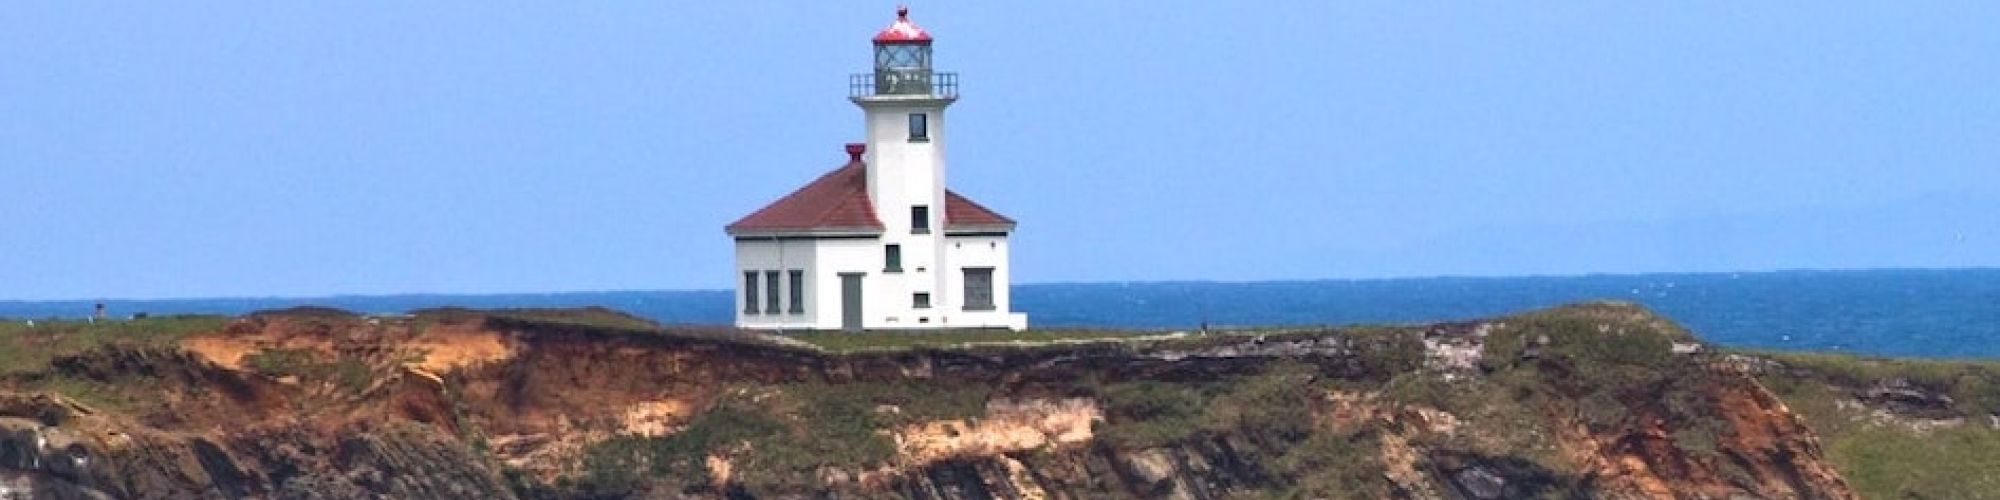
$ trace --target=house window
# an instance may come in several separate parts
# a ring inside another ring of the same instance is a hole
[[[898,273],[902,272],[901,246],[897,244],[890,244],[885,246],[885,272],[894,273]]]
[[[790,295],[789,296],[790,303],[788,312],[795,314],[802,314],[804,311],[804,272],[801,270],[789,270]]]
[[[766,314],[770,314],[774,315],[783,313],[780,302],[780,272],[775,270],[765,271],[766,287]]]
[[[931,294],[926,292],[918,292],[913,294],[913,307],[917,309],[927,309],[931,308]]]
[[[744,271],[744,307],[743,312],[746,314],[756,314],[759,312],[758,301],[758,281],[759,273],[756,271]]]
[[[930,233],[930,219],[928,210],[928,206],[920,205],[910,207],[912,234],[926,234]]]
[[[923,113],[912,113],[908,115],[909,125],[909,141],[914,142],[928,142],[929,140],[927,121],[927,114]]]
[[[996,309],[993,298],[993,280],[994,268],[964,268],[964,309],[970,311],[990,311]]]

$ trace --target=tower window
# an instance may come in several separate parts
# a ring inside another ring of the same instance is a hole
[[[744,314],[756,314],[759,312],[758,301],[758,281],[759,273],[756,271],[744,271],[744,284],[743,288],[744,298]]]
[[[926,234],[930,233],[930,218],[928,210],[928,206],[922,205],[911,206],[911,226],[913,234]]]
[[[931,294],[926,292],[918,292],[913,294],[913,307],[917,309],[928,309],[932,307],[931,302]]]
[[[794,314],[802,314],[804,311],[803,289],[804,281],[804,274],[803,270],[789,270],[790,291],[789,300],[790,300],[788,312]]]
[[[912,113],[908,115],[909,125],[909,140],[912,142],[928,142],[929,138],[928,131],[927,114],[923,113]]]
[[[902,272],[902,257],[900,245],[896,244],[885,245],[885,272],[894,273],[898,273]]]
[[[766,287],[766,314],[781,314],[782,312],[780,301],[780,272],[776,270],[765,271]]]

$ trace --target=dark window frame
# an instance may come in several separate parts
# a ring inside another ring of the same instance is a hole
[[[908,137],[909,142],[929,142],[930,138],[927,113],[910,113],[908,116]]]
[[[931,232],[930,225],[931,216],[927,205],[913,205],[910,210],[911,216],[911,230],[912,234],[928,234]]]
[[[764,274],[766,281],[766,314],[774,315],[783,314],[780,294],[781,290],[780,273],[778,270],[766,270]]]
[[[912,294],[912,307],[915,309],[928,309],[932,308],[932,295],[928,292],[916,292]]]
[[[964,295],[963,311],[993,311],[997,309],[994,293],[994,277],[997,273],[996,268],[990,267],[968,267],[961,268],[962,274],[961,278]],[[972,275],[984,272],[986,288],[980,293],[974,293]]]
[[[884,246],[884,273],[903,273],[902,262],[901,244],[888,244]]]
[[[759,272],[754,270],[743,271],[744,279],[744,303],[743,314],[759,314]]]
[[[789,297],[790,302],[788,312],[794,314],[804,314],[804,290],[803,285],[805,275],[803,270],[798,269],[788,270],[790,285],[791,287]]]

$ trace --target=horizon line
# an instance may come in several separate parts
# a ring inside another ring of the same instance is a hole
[[[1708,276],[1754,274],[1902,272],[1997,271],[2000,267],[1990,266],[1961,266],[1957,267],[1864,267],[1842,268],[1784,268],[1757,270],[1717,271],[1671,271],[1493,274],[1449,274],[1342,278],[1273,279],[1172,279],[1150,280],[1083,280],[1016,283],[1013,287],[1103,285],[1194,284],[1290,284],[1449,280],[1563,279],[1633,277],[1666,275],[1689,276]],[[126,302],[157,302],[215,300],[269,301],[276,300],[306,300],[467,296],[471,297],[546,296],[636,293],[732,293],[732,288],[685,288],[681,289],[612,289],[545,291],[340,293],[313,295],[236,295],[153,297],[22,299],[0,299],[0,304]]]

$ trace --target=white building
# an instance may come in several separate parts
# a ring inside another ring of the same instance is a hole
[[[896,22],[873,38],[875,71],[850,77],[850,100],[863,109],[867,142],[846,145],[847,162],[788,195],[725,227],[736,243],[737,327],[760,329],[861,330],[865,329],[1026,328],[1026,314],[1010,312],[1008,238],[1016,223],[946,188],[944,109],[957,99],[956,74],[932,71],[932,37],[907,19],[907,9],[899,9]]]

